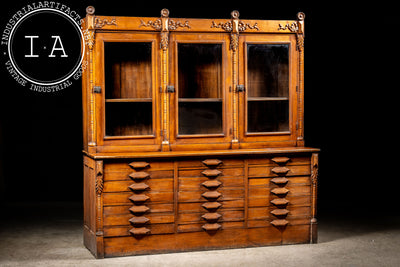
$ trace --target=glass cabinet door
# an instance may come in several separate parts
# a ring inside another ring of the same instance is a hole
[[[289,44],[247,44],[247,131],[248,133],[271,132],[283,132],[289,130],[289,59],[288,55],[289,51]]]
[[[222,129],[223,102],[222,99],[222,44],[179,43],[178,48],[178,135],[209,134],[222,134]]]
[[[152,67],[152,42],[104,42],[104,49],[105,90],[105,136],[134,136],[153,135],[153,122]]]
[[[240,141],[243,143],[252,143],[249,147],[272,146],[290,146],[296,144],[296,135],[297,97],[296,87],[298,70],[296,44],[296,36],[284,34],[280,35],[268,34],[256,36],[248,34],[244,34],[240,36],[239,47],[239,80],[238,84],[243,85],[244,89],[239,92],[239,129]]]

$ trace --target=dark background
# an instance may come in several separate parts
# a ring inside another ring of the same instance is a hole
[[[60,0],[84,17],[86,5],[94,5],[98,15],[127,16],[144,16],[159,17],[161,8],[167,7],[170,11],[170,17],[217,18],[229,19],[231,10],[239,9],[241,19],[296,19],[297,12],[302,11],[306,13],[305,60],[305,134],[306,146],[321,148],[318,209],[320,214],[339,213],[361,214],[366,213],[379,217],[383,212],[398,213],[397,181],[399,176],[397,172],[398,114],[395,101],[399,87],[397,83],[399,74],[399,40],[400,21],[393,1],[393,6],[350,7],[326,5],[322,7],[294,7],[286,3],[276,7],[264,6],[250,2],[242,6],[229,5],[219,8],[193,4],[185,8],[178,8],[171,4],[160,6],[143,7],[130,0],[126,2],[110,1],[103,3],[96,1],[82,1],[74,3]],[[83,189],[81,81],[75,81],[71,87],[56,93],[36,93],[18,85],[7,72],[5,65],[6,57],[1,54],[0,78],[0,206],[15,202],[82,202]],[[0,17],[0,28],[2,32],[9,18],[19,9],[32,1],[7,1],[7,7],[3,2]]]

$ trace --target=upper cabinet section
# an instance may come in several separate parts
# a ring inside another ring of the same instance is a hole
[[[89,6],[83,26],[84,35],[87,47],[85,57],[88,64],[83,80],[84,138],[85,149],[91,153],[123,153],[139,151],[201,150],[304,146],[303,131],[303,99],[304,93],[303,76],[304,14],[299,12],[297,20],[270,21],[266,20],[239,20],[239,12],[233,11],[230,19],[200,19],[170,18],[168,9],[162,9],[160,17],[124,17],[96,16],[93,8]]]

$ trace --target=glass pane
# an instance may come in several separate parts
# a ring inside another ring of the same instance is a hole
[[[248,132],[276,132],[289,130],[289,44],[247,44],[247,90],[248,112]]]
[[[179,123],[178,121],[179,134],[213,134],[222,133],[222,81],[223,77],[222,72],[222,44],[196,44],[180,43],[178,46],[178,79]]]
[[[140,135],[145,135],[152,134],[152,64],[152,43],[148,42],[124,42],[120,43],[112,42],[105,42],[105,82],[106,86],[105,90],[106,114],[106,135],[111,136]]]

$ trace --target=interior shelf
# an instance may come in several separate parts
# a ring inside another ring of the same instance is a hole
[[[222,98],[179,98],[179,102],[222,102]]]
[[[281,101],[288,100],[288,97],[248,97],[247,100],[250,101]]]
[[[113,99],[107,99],[105,100],[107,103],[112,102],[116,103],[121,102],[152,102],[152,98],[115,98]]]

